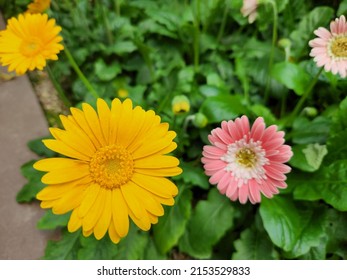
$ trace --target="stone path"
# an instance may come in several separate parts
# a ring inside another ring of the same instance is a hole
[[[46,120],[27,76],[22,76],[5,82],[0,82],[0,217],[0,259],[40,259],[43,255],[47,240],[53,238],[56,234],[55,232],[45,231],[41,231],[36,228],[37,221],[44,214],[37,202],[29,204],[18,204],[15,198],[17,193],[22,187],[26,183],[26,179],[20,174],[20,166],[26,162],[37,157],[27,148],[26,143],[30,140],[49,135]],[[0,13],[0,30],[5,28],[3,20]],[[5,67],[0,69],[2,72],[6,71]]]

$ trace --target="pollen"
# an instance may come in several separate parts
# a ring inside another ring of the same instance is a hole
[[[20,50],[23,55],[27,57],[31,57],[38,54],[41,50],[42,49],[41,47],[42,43],[41,43],[40,39],[39,39],[35,37],[31,37],[30,39],[25,40],[21,43]]]
[[[337,37],[333,40],[330,43],[329,53],[335,58],[346,59],[347,57],[347,37],[343,36],[339,37]]]
[[[118,188],[128,182],[131,178],[133,173],[134,163],[131,154],[123,147],[119,145],[109,145],[101,148],[97,150],[90,162],[90,172],[92,179],[102,187],[108,189]]]
[[[243,148],[238,151],[235,156],[236,157],[236,161],[241,165],[248,168],[252,168],[255,164],[257,160],[257,157],[254,151],[248,148]]]

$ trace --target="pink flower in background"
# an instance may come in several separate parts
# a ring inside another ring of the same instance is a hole
[[[249,199],[252,204],[261,202],[261,192],[270,199],[275,194],[279,193],[278,188],[286,188],[286,177],[284,174],[290,172],[291,168],[284,164],[291,158],[293,154],[290,146],[284,144],[284,132],[277,130],[277,126],[273,125],[266,128],[263,118],[258,117],[251,128],[247,117],[243,116],[233,121],[223,121],[220,127],[212,130],[208,138],[212,145],[204,145],[202,163],[204,164],[205,174],[211,176],[209,180],[211,184],[217,184],[217,187],[221,194],[225,194],[233,201],[239,200],[243,205]]]
[[[310,41],[309,44],[312,48],[310,54],[314,59],[318,67],[324,66],[325,71],[330,71],[334,74],[339,73],[341,77],[345,78],[347,75],[347,25],[345,16],[342,15],[330,23],[330,31],[325,28],[320,27],[313,32],[319,37]]]
[[[255,20],[257,16],[257,11],[256,13],[257,8],[258,0],[243,0],[243,5],[241,9],[241,12],[244,17],[247,17],[248,15],[248,21],[249,23],[253,23]]]

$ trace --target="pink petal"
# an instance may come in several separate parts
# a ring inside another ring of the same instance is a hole
[[[319,37],[320,37],[325,40],[329,40],[332,36],[330,32],[325,28],[321,27],[318,28],[318,29],[314,31],[314,34],[318,36]]]
[[[262,137],[264,133],[265,129],[265,124],[263,118],[259,117],[258,117],[253,124],[251,132],[251,138],[256,141],[260,140]]]

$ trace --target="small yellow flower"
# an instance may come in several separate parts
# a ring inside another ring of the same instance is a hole
[[[184,95],[177,95],[179,96],[175,96],[172,101],[172,110],[175,115],[183,113],[189,112],[190,108],[190,102],[188,98]]]
[[[71,115],[60,117],[65,129],[51,128],[51,133],[55,139],[44,140],[44,144],[50,149],[64,155],[65,157],[42,159],[34,164],[35,169],[47,172],[42,178],[42,183],[49,185],[36,195],[41,202],[41,208],[52,208],[53,213],[62,214],[72,211],[68,225],[68,231],[73,232],[81,228],[84,236],[94,235],[97,239],[101,239],[107,232],[114,243],[118,243],[120,239],[128,234],[129,226],[129,217],[140,228],[146,231],[150,229],[151,225],[158,222],[158,217],[164,215],[164,209],[161,205],[174,205],[174,197],[178,192],[176,185],[165,177],[178,175],[183,171],[178,167],[179,161],[175,156],[165,155],[176,149],[177,145],[173,140],[177,136],[175,132],[169,130],[169,123],[161,123],[160,117],[151,110],[147,111],[138,106],[134,108],[130,99],[126,99],[123,103],[117,98],[112,101],[111,109],[103,99],[97,99],[97,112],[88,104],[82,104],[82,110],[71,107]]]
[[[7,29],[0,32],[0,64],[4,66],[9,66],[9,71],[15,71],[19,75],[26,73],[29,69],[31,71],[36,68],[42,70],[46,65],[46,60],[57,60],[58,58],[57,54],[64,48],[60,42],[64,39],[59,34],[61,27],[56,25],[54,19],[48,19],[47,14],[27,14],[20,14],[17,19],[14,17],[8,20]]]
[[[27,8],[27,12],[32,14],[41,13],[42,13],[50,7],[50,0],[34,0],[33,2],[29,4]]]
[[[129,93],[126,89],[120,88],[117,92],[118,97],[123,98],[127,98],[129,95]]]

